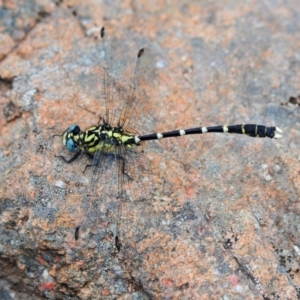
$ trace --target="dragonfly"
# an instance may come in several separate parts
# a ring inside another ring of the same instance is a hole
[[[95,194],[102,203],[106,203],[105,199],[114,198],[114,205],[109,209],[114,211],[114,245],[119,252],[122,246],[121,239],[121,229],[123,221],[128,223],[123,232],[127,233],[130,229],[130,221],[126,221],[128,212],[125,207],[130,203],[134,203],[136,199],[144,197],[145,186],[151,186],[151,177],[152,173],[149,161],[143,152],[136,150],[146,141],[190,135],[212,133],[226,133],[246,135],[250,137],[278,139],[282,136],[282,130],[278,127],[253,124],[221,125],[211,126],[199,126],[191,128],[145,134],[141,135],[137,130],[142,121],[143,108],[147,100],[144,87],[147,82],[147,75],[153,56],[148,48],[143,48],[138,51],[136,58],[136,62],[129,85],[125,85],[121,79],[117,78],[118,64],[115,57],[111,53],[105,27],[100,29],[102,61],[103,59],[101,90],[100,100],[103,111],[98,124],[83,130],[76,124],[69,126],[61,135],[63,145],[74,155],[68,159],[61,155],[57,156],[67,163],[73,163],[83,152],[92,160],[92,164],[87,166],[92,168],[92,176],[88,194]],[[75,239],[79,238],[79,226],[76,226]],[[97,185],[101,185],[100,192],[93,191]],[[134,204],[130,207],[134,209]],[[97,211],[93,212],[97,215]]]

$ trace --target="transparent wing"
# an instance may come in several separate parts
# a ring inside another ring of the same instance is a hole
[[[127,150],[125,155],[126,159],[125,169],[119,178],[122,180],[123,197],[124,201],[121,204],[119,214],[119,219],[120,221],[117,228],[120,239],[123,246],[138,242],[144,234],[144,225],[147,218],[145,214],[145,205],[152,197],[152,175],[151,166],[149,161],[143,152],[139,152],[135,150]]]
[[[124,105],[120,117],[120,125],[125,129],[130,132],[141,122],[141,113],[144,112],[144,108],[147,103],[147,89],[150,85],[149,83],[153,69],[154,56],[151,50],[147,48],[143,48],[138,52],[136,64],[130,84],[126,92],[124,99]]]
[[[141,112],[144,112],[144,107],[147,102],[147,92],[149,88],[154,69],[154,54],[150,49],[146,48],[139,50],[136,56],[134,69],[128,67],[128,62],[122,48],[112,49],[108,35],[103,27],[101,30],[101,57],[103,69],[102,71],[101,94],[102,104],[105,108],[105,114],[103,117],[106,122],[113,126],[122,126],[126,132],[134,133],[141,122]]]
[[[102,151],[96,152],[93,162],[91,183],[86,197],[84,206],[86,211],[87,224],[89,228],[94,228],[95,233],[105,226],[110,226],[110,230],[113,234],[116,242],[116,236],[124,247],[136,242],[143,233],[143,224],[146,216],[142,213],[144,209],[138,209],[138,207],[144,206],[144,200],[148,200],[151,198],[152,184],[152,175],[150,163],[146,156],[141,152],[133,150],[128,150],[122,145],[121,147],[116,147],[114,152],[109,154]]]
[[[104,201],[105,186],[109,183],[110,177],[112,177],[116,168],[115,165],[115,160],[102,150],[100,150],[95,153],[92,165],[90,165],[92,172],[90,183],[86,192],[86,196],[84,199],[83,208],[85,212],[86,220],[86,224],[90,227],[95,227],[95,231],[99,226],[99,221],[108,222],[107,217],[109,208],[109,202]],[[91,172],[87,167],[85,172]]]
[[[102,92],[101,94],[101,98],[103,102],[103,109],[105,110],[105,114],[103,117],[105,122],[109,124],[113,125],[114,119],[113,115],[114,115],[113,109],[116,104],[118,99],[113,99],[116,97],[116,93],[114,90],[117,85],[117,78],[116,76],[117,72],[116,68],[117,62],[117,58],[113,59],[112,50],[104,27],[100,30],[101,41],[101,45],[102,65],[103,69],[101,87]]]
[[[142,201],[151,197],[152,185],[152,174],[150,164],[143,152],[126,148],[122,144],[114,147],[112,153],[106,153],[104,148],[95,153],[92,165],[92,175],[91,182],[86,200],[88,224],[93,225],[108,222],[114,226],[110,229],[114,232],[114,238],[118,237],[116,247],[120,247],[118,241],[125,246],[137,239],[138,233],[143,231],[140,225],[144,218],[141,207],[137,216],[136,211],[138,206],[143,206]],[[124,63],[124,53],[120,56],[112,48],[104,28],[101,29],[101,40],[102,80],[98,86],[101,90],[101,97],[102,123],[106,123],[113,127],[122,127],[125,133],[136,134],[142,124],[141,115],[147,102],[146,89],[152,69],[151,64],[154,60],[151,51],[147,49],[140,50],[137,56],[134,70],[128,69]]]

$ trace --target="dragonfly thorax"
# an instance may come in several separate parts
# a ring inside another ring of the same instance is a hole
[[[85,131],[81,131],[78,125],[72,125],[64,132],[62,140],[64,144],[70,152],[75,152],[82,151],[87,152],[93,154],[97,151],[100,150],[104,152],[111,152],[115,150],[115,148],[123,146],[127,148],[131,148],[136,145],[140,145],[136,141],[134,135],[128,133],[124,133],[123,128],[119,126],[113,127],[107,124],[103,124],[95,126],[89,128]]]

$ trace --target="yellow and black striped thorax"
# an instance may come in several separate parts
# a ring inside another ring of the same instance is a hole
[[[123,146],[127,148],[131,148],[136,145],[139,145],[139,142],[134,135],[130,134],[124,132],[122,127],[112,127],[107,124],[103,124],[88,128],[86,131],[81,131],[78,125],[72,125],[66,130],[62,136],[63,143],[67,148],[71,152],[75,152],[82,151],[93,154],[99,150],[109,153],[109,152],[113,152],[116,147]]]

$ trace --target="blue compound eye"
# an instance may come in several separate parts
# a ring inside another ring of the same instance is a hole
[[[71,152],[76,152],[78,147],[78,144],[71,138],[69,138],[66,143],[66,145],[67,149]]]
[[[80,133],[80,127],[78,125],[74,124],[72,125],[68,128],[68,132],[71,133],[75,134],[75,135]]]

